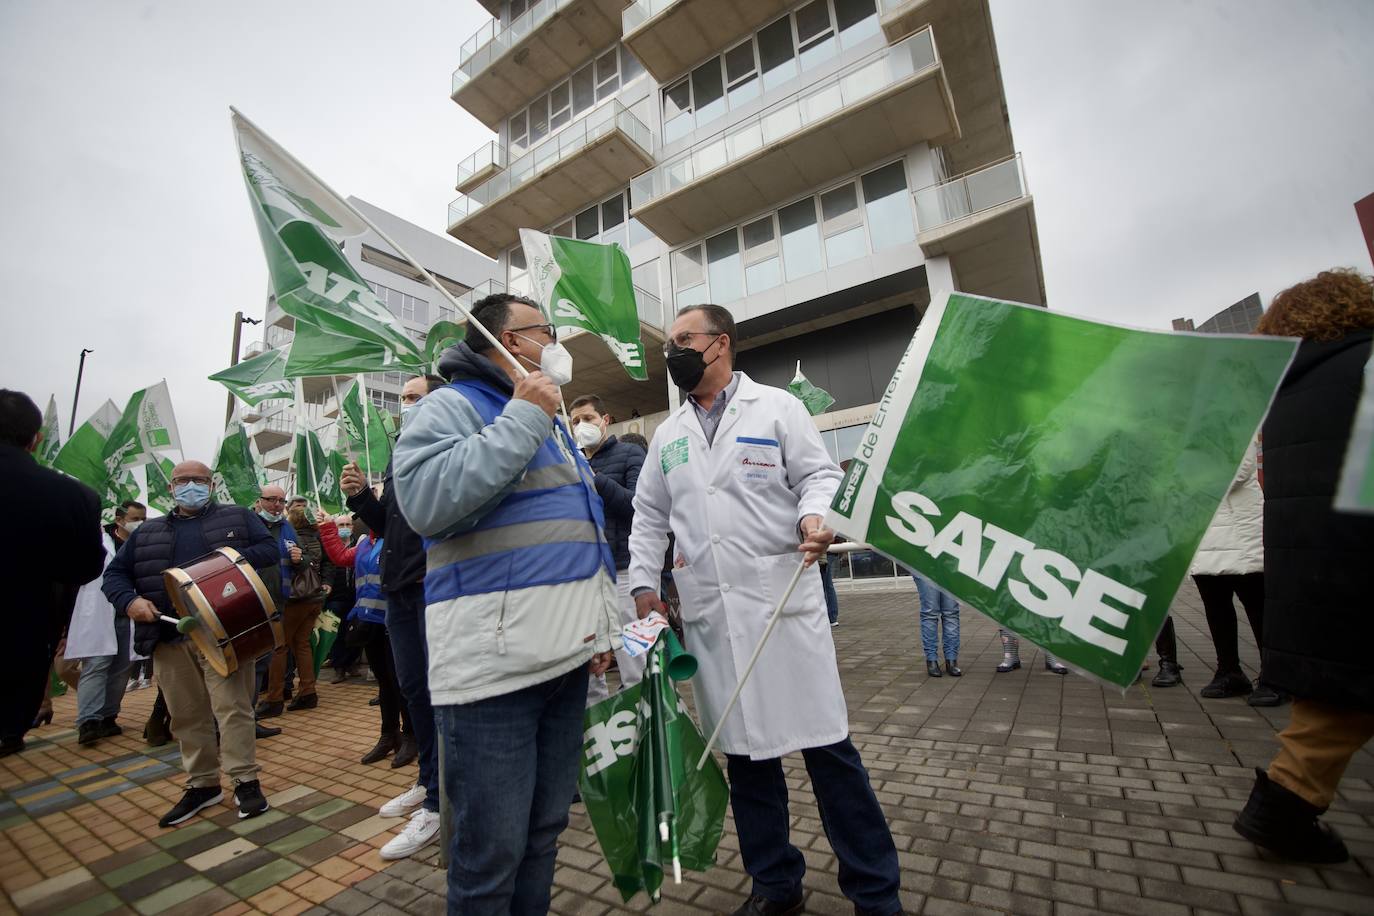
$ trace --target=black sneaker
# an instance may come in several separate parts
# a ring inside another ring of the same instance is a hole
[[[297,711],[314,709],[318,707],[318,694],[312,693],[298,696],[286,706],[286,711]]]
[[[115,717],[110,717],[99,721],[99,737],[104,738],[118,736],[123,734],[122,727],[117,724]]]
[[[1245,695],[1251,693],[1254,688],[1249,679],[1239,670],[1223,671],[1219,670],[1209,684],[1202,688],[1200,695],[1205,698],[1212,699],[1227,698]]]
[[[234,793],[239,806],[239,818],[244,819],[257,816],[267,811],[269,807],[268,803],[261,790],[259,780],[240,782],[235,786]]]
[[[1255,707],[1276,707],[1283,704],[1287,699],[1286,695],[1260,680],[1255,685],[1247,700],[1248,705]]]
[[[159,820],[159,826],[165,828],[174,826],[184,822],[203,809],[224,801],[221,786],[213,787],[189,788],[178,803],[165,815]]]
[[[78,744],[82,746],[87,746],[95,744],[101,736],[100,733],[100,720],[89,720],[80,724],[78,736]]]

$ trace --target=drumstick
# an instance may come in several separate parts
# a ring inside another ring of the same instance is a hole
[[[176,627],[179,633],[184,634],[199,625],[197,620],[193,617],[176,618],[166,615],[159,614],[159,619],[164,622],[172,624]]]

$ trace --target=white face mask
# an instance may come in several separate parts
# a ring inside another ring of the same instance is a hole
[[[575,424],[573,431],[575,440],[580,449],[589,449],[599,444],[603,438],[601,426],[590,422],[585,421]]]
[[[573,375],[573,358],[571,353],[559,342],[554,341],[542,347],[539,370],[557,386],[561,387],[568,384],[571,380]],[[523,339],[528,340],[532,343],[538,342],[524,335],[518,335]]]
[[[136,520],[132,521],[127,521],[122,525],[127,533],[131,534],[142,524],[142,520]]]

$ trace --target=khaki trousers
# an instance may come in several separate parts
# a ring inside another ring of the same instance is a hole
[[[323,608],[324,597],[306,600],[289,599],[285,604],[282,620],[286,650],[294,655],[299,683],[294,696],[303,697],[316,693],[316,678],[310,641],[311,634]],[[277,652],[272,656],[269,671],[269,683],[266,701],[274,703],[283,701],[287,660],[286,652]]]
[[[1282,747],[1268,769],[1269,778],[1316,807],[1326,809],[1333,800],[1340,780],[1351,759],[1374,735],[1374,713],[1315,701],[1294,699],[1289,726],[1277,736]]]
[[[220,786],[220,764],[235,784],[256,779],[259,771],[255,758],[255,723],[251,699],[255,670],[253,664],[242,665],[227,677],[222,677],[206,663],[190,641],[157,644],[154,656],[156,675],[171,716],[171,729],[179,743],[189,789]],[[216,745],[215,722],[219,724],[220,742]]]

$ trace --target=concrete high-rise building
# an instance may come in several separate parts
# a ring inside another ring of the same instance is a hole
[[[426,332],[437,320],[458,320],[454,308],[425,281],[413,267],[371,231],[344,242],[343,249],[348,260],[414,339],[423,346]],[[454,295],[461,296],[497,276],[497,263],[352,196],[347,201],[374,221]],[[276,482],[286,477],[293,445],[297,419],[288,401],[266,401],[256,407],[239,404],[239,416],[245,422],[270,479]],[[335,386],[341,394],[355,377],[342,375],[335,380],[314,378],[303,380],[304,419],[316,430],[326,448],[333,446],[338,413]],[[294,319],[279,308],[273,296],[268,296],[263,340],[248,344],[245,356],[288,346],[294,335]],[[401,372],[367,374],[365,380],[370,398],[380,408],[398,415],[400,390],[407,377]]]
[[[1263,313],[1263,307],[1258,291],[1215,314],[1196,327],[1192,319],[1180,318],[1172,320],[1173,330],[1215,333],[1249,334],[1255,330]]]
[[[480,0],[494,18],[461,45],[450,96],[498,136],[457,165],[457,197],[449,206],[448,233],[498,262],[497,278],[469,294],[474,299],[497,288],[528,293],[529,282],[517,232],[522,227],[625,247],[633,265],[650,380],[630,381],[601,341],[585,333],[566,340],[577,361],[568,395],[597,392],[621,422],[617,428],[650,434],[678,396],[668,383],[660,345],[676,311],[693,303],[712,302],[729,307],[739,323],[738,366],[761,382],[784,386],[797,367],[838,399],[833,410],[815,419],[837,461],[849,457],[934,291],[953,289],[1044,305],[1045,296],[1032,199],[1012,136],[988,4],[978,0]]]

